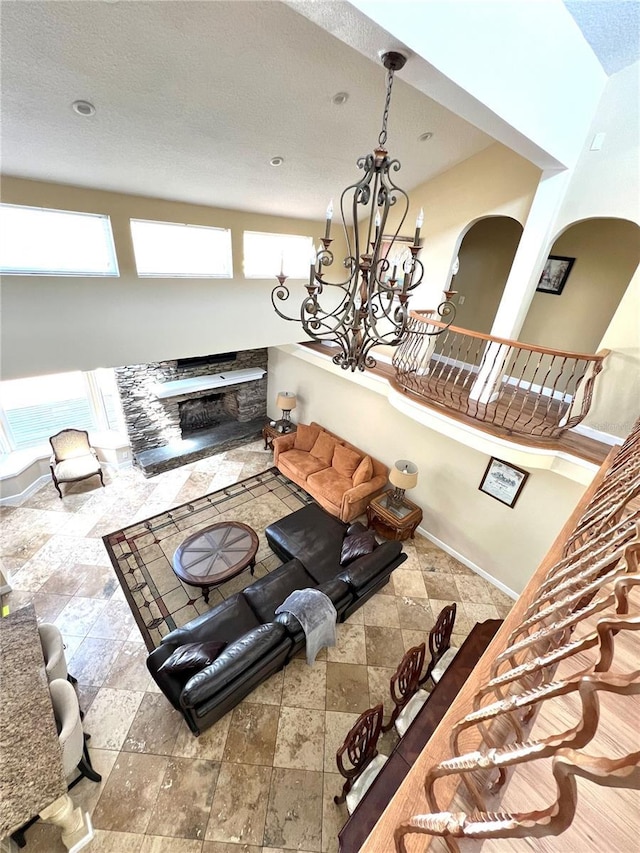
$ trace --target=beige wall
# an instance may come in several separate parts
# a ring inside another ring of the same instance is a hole
[[[279,319],[272,308],[270,297],[276,279],[260,280],[242,278],[242,235],[244,230],[306,234],[317,239],[324,231],[324,223],[282,218],[4,177],[2,184],[2,202],[110,214],[120,271],[120,278],[2,276],[2,341],[0,368],[5,379],[80,369],[84,370],[295,342],[304,338],[299,325]],[[229,227],[232,231],[234,279],[141,279],[137,277],[129,228],[130,217]],[[302,280],[291,283],[292,298],[281,306],[291,315],[298,316],[300,301],[305,293]],[[344,241],[335,227],[335,250],[344,252]]]
[[[420,258],[425,267],[424,282],[412,297],[410,308],[430,308],[439,303],[442,291],[449,283],[451,269],[463,236],[471,223],[488,216],[508,216],[524,224],[540,177],[540,170],[502,145],[496,143],[453,168],[411,190],[409,212],[401,233],[412,237],[417,213],[424,208],[423,247]],[[388,230],[393,230],[394,223],[390,216]]]
[[[601,342],[600,347],[611,349],[611,353],[605,362],[604,370],[596,384],[592,407],[583,425],[622,438],[626,436],[640,414],[640,268],[635,274]]]
[[[640,62],[636,62],[609,78],[595,114],[589,133],[585,137],[582,153],[574,170],[555,223],[555,234],[571,223],[591,217],[617,217],[640,222],[640,145],[638,104],[640,100]],[[600,150],[590,150],[594,134],[606,134]]]
[[[453,300],[458,303],[455,321],[455,325],[489,335],[523,228],[518,221],[504,217],[490,217],[476,222],[465,236],[459,251],[460,268],[453,285],[460,295]],[[460,305],[460,296],[464,296],[464,303]]]
[[[519,338],[526,342],[561,349],[592,353],[596,351],[640,260],[640,230],[635,223],[616,219],[590,219],[571,226],[555,241],[550,254],[571,257],[577,259],[560,296],[536,292]]]
[[[278,390],[284,389],[295,392],[299,398],[294,418],[300,422],[318,421],[389,465],[399,458],[409,458],[420,468],[418,484],[409,497],[424,509],[423,528],[511,589],[520,592],[583,493],[583,487],[551,472],[538,470],[532,472],[514,508],[510,508],[477,490],[490,457],[420,425],[394,409],[384,395],[360,386],[279,350],[269,350],[269,401],[274,401]]]

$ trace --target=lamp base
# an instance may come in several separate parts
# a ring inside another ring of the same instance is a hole
[[[405,489],[395,487],[393,492],[388,496],[388,504],[393,507],[399,508],[403,505],[404,499]]]

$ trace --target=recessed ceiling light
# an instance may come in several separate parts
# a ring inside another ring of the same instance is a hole
[[[277,167],[281,166],[284,162],[284,158],[280,156],[275,156],[269,161],[271,166],[276,167]]]
[[[429,140],[433,137],[433,132],[425,132],[418,136],[418,141],[425,142]]]
[[[340,106],[344,104],[348,99],[350,95],[346,92],[337,92],[332,98],[333,104]]]
[[[85,117],[93,116],[96,111],[94,105],[87,101],[83,100],[77,100],[72,103],[72,109],[79,115]]]

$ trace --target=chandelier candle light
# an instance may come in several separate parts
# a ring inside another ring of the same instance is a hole
[[[382,55],[382,62],[387,71],[387,90],[381,131],[373,153],[359,159],[356,165],[365,172],[361,179],[344,190],[340,198],[340,211],[348,249],[343,264],[348,276],[340,282],[325,282],[323,268],[332,265],[335,256],[330,252],[333,199],[326,209],[325,234],[317,248],[312,250],[307,295],[303,298],[299,317],[289,317],[280,310],[278,302],[287,300],[290,294],[282,268],[271,296],[273,306],[277,314],[284,319],[301,323],[304,332],[316,342],[337,344],[341,350],[333,358],[334,363],[352,371],[375,367],[376,362],[370,353],[372,347],[380,345],[397,346],[407,334],[408,302],[411,292],[423,281],[424,269],[418,257],[421,247],[420,233],[424,220],[423,210],[417,217],[413,243],[408,246],[410,253],[399,272],[396,264],[390,274],[389,256],[407,217],[409,202],[408,194],[393,182],[391,174],[401,168],[398,160],[389,158],[386,147],[388,115],[394,75],[407,61],[402,53],[388,52]],[[449,326],[455,317],[455,306],[448,299],[438,306],[437,313]],[[398,203],[398,225],[391,238],[383,237],[389,212]],[[325,290],[334,294],[333,305],[324,308],[319,301]],[[353,226],[351,234],[346,223],[345,208],[350,209]],[[431,331],[413,333],[432,336],[443,332],[444,327]]]

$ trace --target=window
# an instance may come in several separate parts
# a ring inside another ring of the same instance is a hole
[[[131,219],[131,229],[138,277],[183,277],[192,278],[208,277],[232,278],[231,232],[227,229],[203,226]]]
[[[118,270],[110,219],[105,215],[56,210],[5,204],[0,204],[0,270],[3,274],[77,276],[118,276]]]
[[[281,271],[290,278],[308,279],[310,271],[310,259],[313,248],[313,242],[311,237],[295,235],[244,231],[244,274],[246,278],[263,278],[272,279]]]
[[[2,449],[7,452],[45,445],[50,437],[62,429],[70,427],[88,430],[124,430],[124,422],[113,369],[98,369],[89,373],[75,372],[12,380],[0,381],[0,432],[4,437]]]
[[[95,418],[87,396],[87,387],[82,372],[75,372],[23,379],[5,381],[1,383],[2,404],[11,448],[17,450],[47,443],[50,436],[67,427],[90,430],[96,428]]]

